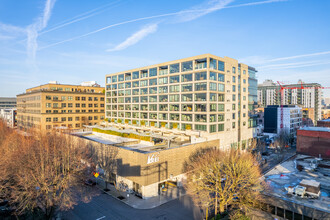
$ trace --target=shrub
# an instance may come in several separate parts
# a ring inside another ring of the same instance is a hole
[[[128,138],[136,139],[144,141],[149,141],[150,143],[150,137],[148,136],[142,136],[135,134],[131,133],[127,134],[129,133],[123,133],[115,131],[109,130],[105,130],[97,128],[93,128],[94,133],[95,132],[107,134],[123,137]]]

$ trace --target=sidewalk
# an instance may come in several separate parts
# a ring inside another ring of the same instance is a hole
[[[102,190],[105,189],[105,185],[104,181],[101,180],[103,179],[98,179],[97,183],[97,187],[103,192],[113,197],[134,208],[139,209],[150,209],[154,208],[185,195],[185,190],[182,188],[174,188],[162,193],[162,195],[146,199],[142,199],[138,197],[133,193],[122,192],[117,190],[113,185],[108,184],[108,189],[110,189],[111,190],[106,192]],[[123,199],[117,198],[121,196]]]

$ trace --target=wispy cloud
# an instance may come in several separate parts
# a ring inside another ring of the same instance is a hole
[[[185,14],[190,14],[195,13],[195,15],[190,17],[190,19],[194,17],[195,20],[197,15],[199,17],[220,9],[220,3],[217,6],[213,3],[213,7],[201,9],[197,9],[185,10],[177,12],[162,14],[158,15],[150,16],[134,19],[121,22],[109,25],[87,33],[74,37],[57,42],[48,45],[41,48],[40,49],[40,50],[55,46],[61,44],[85,37],[108,29],[126,24],[145,20],[149,20],[158,18],[174,16]],[[266,4],[275,2],[288,1],[286,0],[272,0],[268,1],[261,1],[252,3],[223,7],[221,8],[239,7],[243,7],[255,5]],[[214,2],[218,2],[220,1],[211,1]],[[212,5],[212,4],[208,4],[209,6]],[[225,0],[228,1],[230,0]]]
[[[180,11],[178,16],[176,18],[176,22],[185,22],[197,19],[198,18],[208,14],[219,10],[224,8],[227,5],[233,2],[235,0],[211,0],[193,7],[187,10]]]
[[[27,27],[26,32],[27,30],[27,49],[28,57],[33,61],[35,60],[36,52],[38,48],[37,37],[38,39],[38,33],[45,28],[46,28],[51,15],[51,12],[56,0],[47,0],[42,14],[41,16],[37,18],[36,22],[35,22]]]
[[[151,34],[157,31],[158,25],[159,24],[152,24],[147,26],[146,26],[141,29],[133,34],[124,41],[113,48],[107,50],[108,52],[113,51],[117,51],[122,50],[137,43],[150,34]]]
[[[253,2],[247,3],[235,5],[224,7],[227,8],[235,8],[237,7],[252,6],[266,4],[272,3],[283,2],[290,1],[288,0],[265,0],[267,1],[263,1]]]
[[[14,39],[19,36],[26,33],[26,30],[23,28],[22,28],[15,26],[7,24],[0,23],[0,39],[5,40],[9,40]]]
[[[330,51],[323,51],[325,52],[321,52],[315,53],[305,54],[293,56],[285,57],[277,58],[269,60],[267,61],[270,62],[274,62],[278,61],[287,60],[301,58],[309,57],[314,56],[318,56],[323,55],[330,54]]]

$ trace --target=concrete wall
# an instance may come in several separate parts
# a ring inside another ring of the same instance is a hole
[[[317,157],[321,154],[322,158],[326,158],[330,159],[330,132],[319,131],[303,130],[298,130],[297,133],[297,153],[305,154]]]

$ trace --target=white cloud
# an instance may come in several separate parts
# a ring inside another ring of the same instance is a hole
[[[158,25],[156,24],[151,24],[139,30],[129,37],[124,41],[113,48],[107,50],[108,52],[113,51],[117,51],[122,50],[137,43],[150,34],[151,34],[157,31]]]
[[[190,21],[196,19],[200,17],[219,10],[225,8],[225,6],[229,4],[235,0],[211,0],[209,1],[193,7],[187,10],[184,10],[178,13],[181,13],[175,18],[176,22],[185,22]]]
[[[35,60],[36,52],[38,48],[37,37],[38,39],[38,33],[46,27],[50,18],[52,9],[54,5],[56,0],[47,0],[42,14],[41,16],[37,18],[36,22],[30,25],[26,28],[27,34],[27,49],[28,57],[33,61]]]

